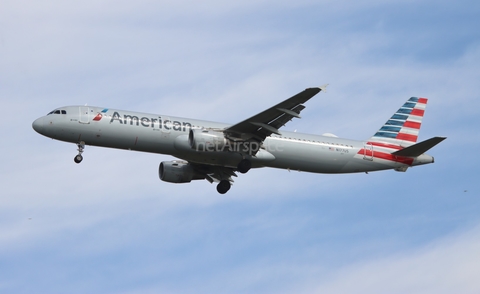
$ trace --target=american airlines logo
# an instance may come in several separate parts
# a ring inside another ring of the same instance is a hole
[[[109,110],[107,109],[103,109],[101,112],[96,115],[93,119],[93,121],[100,121],[102,119],[103,115],[104,114]]]

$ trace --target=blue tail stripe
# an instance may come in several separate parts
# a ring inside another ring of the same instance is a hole
[[[408,117],[407,115],[395,114],[394,114],[391,119],[395,119],[402,120],[406,121]]]
[[[397,137],[397,133],[380,132],[378,132],[373,136],[380,137],[395,138]]]
[[[414,108],[416,105],[416,103],[408,102],[407,102],[401,107],[408,108]]]
[[[390,121],[389,119],[386,123],[386,125],[403,126],[405,122],[406,121],[402,121],[390,119]]]
[[[414,102],[418,102],[419,100],[419,98],[417,97],[411,97],[408,101]]]
[[[384,126],[378,131],[398,132],[396,133],[400,132],[401,128],[401,127],[388,126]]]
[[[397,112],[397,113],[404,114],[410,114],[412,111],[412,109],[402,108],[400,108]]]

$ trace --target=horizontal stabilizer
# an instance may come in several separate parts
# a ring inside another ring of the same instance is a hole
[[[441,142],[447,138],[445,137],[434,137],[432,138],[424,141],[413,145],[398,151],[392,153],[393,155],[409,157],[417,157],[423,154],[430,149]]]

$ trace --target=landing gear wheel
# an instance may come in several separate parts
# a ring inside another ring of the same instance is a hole
[[[85,146],[85,142],[82,141],[80,142],[77,143],[78,150],[77,148],[78,153],[74,158],[74,162],[78,164],[79,163],[83,160],[83,158],[82,154],[84,150]]]
[[[242,159],[238,165],[237,169],[240,173],[244,174],[248,172],[249,171],[251,167],[251,163],[250,160],[247,159]]]
[[[80,155],[76,155],[74,158],[74,162],[78,164],[79,163],[83,160],[83,156],[79,154]]]
[[[223,194],[225,194],[231,187],[231,185],[229,181],[227,180],[223,180],[217,185],[217,189],[218,193]]]

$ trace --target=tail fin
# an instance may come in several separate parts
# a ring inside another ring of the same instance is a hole
[[[374,136],[369,139],[370,142],[374,142],[386,144],[390,144],[402,147],[407,147],[416,144],[428,99],[426,98],[411,97],[384,125]]]

